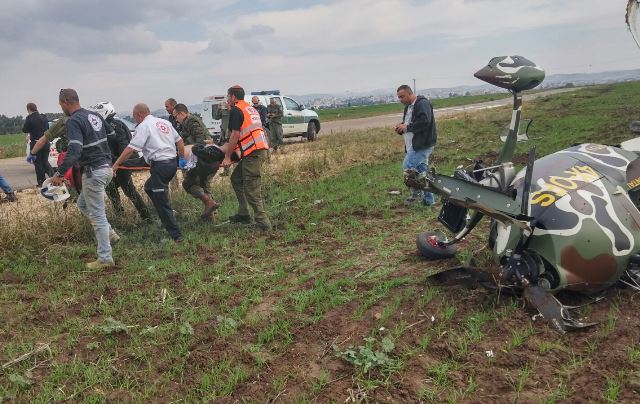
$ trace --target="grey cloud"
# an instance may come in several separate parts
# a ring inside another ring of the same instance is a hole
[[[201,52],[204,53],[208,53],[217,54],[224,53],[230,50],[232,46],[231,39],[227,33],[223,31],[218,29],[214,29],[211,33],[211,38],[206,49]]]
[[[45,0],[26,0],[18,6],[12,2],[0,2],[0,48],[11,49],[10,54],[18,54],[25,49],[47,51],[63,57],[81,56],[88,54],[99,55],[154,52],[160,48],[159,41],[151,31],[143,29],[145,23],[186,17],[198,9],[196,0],[181,1],[177,3],[173,0],[140,0],[135,2],[123,0],[102,1],[94,0],[59,0],[54,2]]]
[[[246,49],[251,52],[257,53],[261,53],[264,49],[264,46],[261,41],[257,40],[252,40],[248,39],[242,41],[242,46]]]
[[[242,29],[235,32],[234,37],[236,39],[249,39],[260,36],[267,35],[271,34],[275,32],[274,28],[270,26],[256,24],[258,25],[254,25],[247,29]]]
[[[63,56],[73,57],[80,56],[100,56],[112,54],[129,54],[154,52],[160,49],[160,43],[154,34],[139,27],[129,27],[99,31],[84,28],[68,27],[61,27],[60,32],[55,29],[51,33],[57,39],[52,40],[43,35],[40,39],[40,43],[47,44],[47,50],[52,53]],[[73,40],[59,40],[67,35]]]
[[[206,49],[201,52],[204,53],[208,53],[219,54],[227,52],[231,49],[231,43],[228,38],[224,39],[224,38],[211,39]]]

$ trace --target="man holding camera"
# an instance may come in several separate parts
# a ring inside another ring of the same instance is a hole
[[[437,134],[435,120],[432,106],[428,99],[423,96],[416,96],[409,85],[401,85],[397,90],[398,99],[404,106],[403,121],[395,126],[395,133],[403,136],[405,145],[405,157],[403,163],[403,169],[406,176],[407,170],[414,170],[421,174],[428,170],[428,160],[436,144]],[[429,206],[435,204],[435,196],[430,192],[416,188],[412,188],[410,197],[405,202],[410,205],[421,200],[424,205]]]

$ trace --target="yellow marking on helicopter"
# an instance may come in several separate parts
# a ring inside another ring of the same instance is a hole
[[[541,189],[531,194],[531,204],[538,204],[544,207],[549,206],[565,195],[569,192],[578,189],[578,182],[585,182],[590,183],[600,178],[597,172],[589,166],[574,166],[564,171],[568,176],[550,176],[547,181],[542,180]]]
[[[640,186],[640,177],[637,178],[627,183],[627,185],[630,190],[635,188],[636,187]]]

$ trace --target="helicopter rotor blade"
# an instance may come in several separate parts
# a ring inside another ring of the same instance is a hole
[[[489,289],[498,289],[499,287],[494,277],[489,273],[482,270],[481,268],[465,266],[461,266],[457,267],[453,267],[432,275],[427,278],[433,280],[443,285],[449,286],[460,285],[471,287],[481,286]]]
[[[629,0],[627,6],[626,12],[625,21],[629,29],[636,44],[640,47],[640,38],[638,26],[638,21],[639,5],[638,0]]]
[[[527,302],[534,306],[553,327],[562,334],[569,330],[585,328],[598,324],[594,322],[588,323],[584,323],[574,319],[570,316],[569,308],[556,299],[548,290],[536,285],[531,285],[524,288],[524,296]]]

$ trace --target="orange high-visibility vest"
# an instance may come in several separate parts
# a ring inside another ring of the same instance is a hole
[[[258,111],[249,104],[243,100],[240,100],[234,105],[242,111],[244,119],[240,129],[240,134],[238,143],[233,151],[243,157],[250,155],[253,151],[260,150],[269,150],[269,145],[266,137],[264,131]]]

